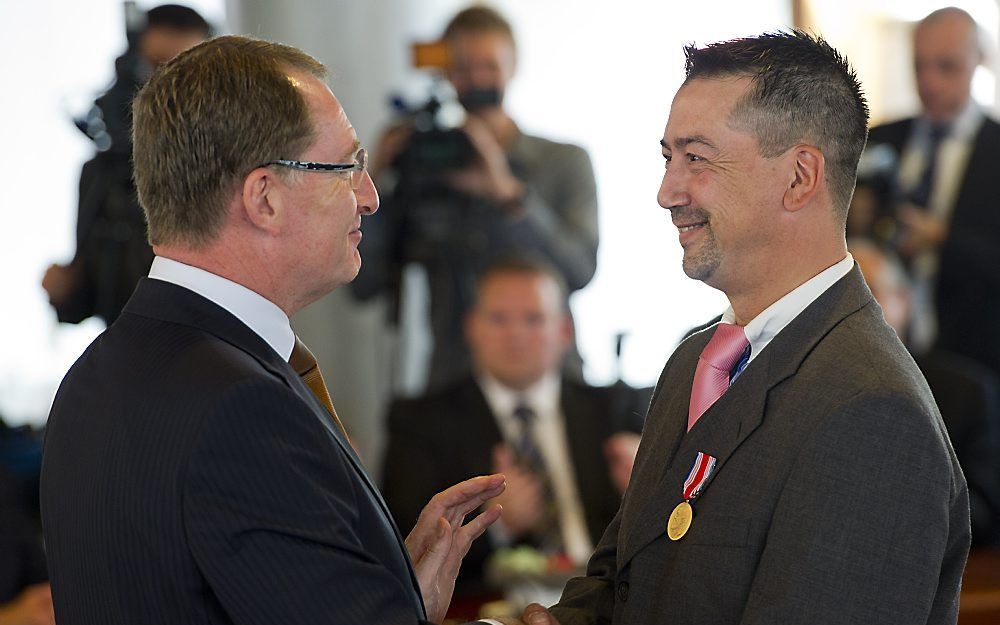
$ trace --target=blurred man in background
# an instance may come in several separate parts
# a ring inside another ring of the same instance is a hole
[[[212,30],[207,21],[193,9],[175,4],[156,6],[144,14],[127,15],[129,49],[116,60],[115,81],[111,88],[97,100],[88,117],[77,123],[95,143],[98,153],[83,166],[79,187],[79,205],[74,258],[68,265],[53,264],[46,271],[42,284],[61,322],[77,323],[91,316],[97,316],[110,325],[117,317],[140,279],[148,273],[154,255],[146,237],[146,226],[133,184],[131,161],[131,100],[155,69],[183,51],[211,36]]]
[[[598,234],[596,189],[590,159],[583,149],[523,133],[504,109],[504,96],[516,68],[516,47],[510,23],[492,9],[478,5],[458,13],[445,28],[443,39],[447,48],[446,74],[467,114],[462,129],[448,132],[411,123],[396,126],[383,137],[375,156],[373,175],[386,200],[383,211],[368,228],[362,250],[367,260],[351,290],[362,300],[384,292],[398,298],[403,266],[417,262],[426,269],[430,293],[430,324],[434,340],[427,386],[436,389],[469,373],[469,356],[462,332],[463,318],[473,303],[476,277],[493,259],[517,253],[534,253],[556,268],[571,292],[586,286],[595,272]]]
[[[508,489],[497,499],[505,513],[486,538],[475,543],[466,560],[459,581],[459,592],[467,595],[483,592],[485,560],[501,547],[529,545],[548,555],[566,555],[570,564],[582,565],[618,508],[629,479],[645,412],[638,393],[623,386],[596,388],[566,378],[560,368],[572,340],[572,329],[566,307],[565,287],[558,273],[541,263],[523,259],[505,259],[492,265],[478,281],[477,297],[464,325],[476,373],[443,390],[418,399],[397,401],[390,409],[388,446],[384,474],[384,495],[401,528],[413,527],[426,497],[440,490],[439,486],[491,472],[504,472]]]
[[[1000,326],[993,319],[1000,306],[1000,198],[996,173],[1000,167],[1000,124],[986,116],[970,95],[973,76],[983,57],[977,24],[967,12],[951,7],[935,11],[918,23],[913,36],[914,64],[918,93],[923,109],[919,116],[871,129],[868,151],[885,150],[891,155],[879,177],[874,211],[852,210],[852,233],[869,233],[889,243],[906,264],[914,282],[914,309],[908,339],[915,354],[933,347],[976,360],[1000,376]]]

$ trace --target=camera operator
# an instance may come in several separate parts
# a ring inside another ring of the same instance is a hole
[[[379,144],[372,171],[384,197],[383,212],[365,225],[362,251],[365,261],[351,291],[362,300],[388,291],[398,304],[402,267],[415,262],[426,268],[430,292],[430,322],[434,341],[427,387],[436,389],[469,373],[469,355],[462,336],[463,318],[473,303],[476,275],[497,258],[520,254],[538,257],[558,269],[572,292],[588,284],[595,271],[598,236],[596,188],[590,158],[581,147],[558,143],[523,133],[503,108],[503,95],[516,67],[516,48],[511,26],[501,15],[488,7],[474,6],[458,13],[447,26],[442,39],[448,53],[444,71],[467,115],[461,127],[449,130],[438,123],[439,104],[434,99],[411,120],[388,130]]]
[[[126,2],[128,50],[116,60],[114,84],[98,99],[85,119],[77,121],[77,126],[94,141],[98,153],[83,166],[80,179],[75,256],[68,265],[54,264],[47,269],[42,284],[61,322],[77,323],[91,316],[100,317],[109,325],[116,319],[140,278],[147,275],[154,255],[147,241],[145,223],[132,181],[130,108],[133,95],[146,81],[155,69],[186,49],[211,36],[211,27],[203,17],[191,8],[171,4],[154,7],[144,14]]]

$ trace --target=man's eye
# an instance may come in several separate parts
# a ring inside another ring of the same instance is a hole
[[[687,156],[689,162],[700,162],[704,160],[701,156],[694,154],[688,153]]]

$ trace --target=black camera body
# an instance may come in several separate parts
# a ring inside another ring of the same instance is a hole
[[[469,165],[475,157],[475,152],[466,134],[459,128],[446,126],[441,119],[442,103],[435,97],[431,97],[428,102],[414,112],[412,125],[413,131],[405,147],[396,158],[394,164],[400,183],[419,188],[431,183],[436,183],[445,172],[457,170]]]

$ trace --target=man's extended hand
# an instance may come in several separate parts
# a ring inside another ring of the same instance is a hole
[[[421,513],[415,526],[406,539],[405,543],[415,570],[429,619],[434,622],[442,622],[450,603],[460,565],[472,542],[500,517],[501,506],[492,505],[464,526],[464,517],[504,491],[505,485],[503,475],[491,475],[466,480],[434,496]]]

